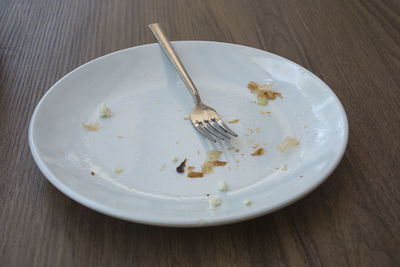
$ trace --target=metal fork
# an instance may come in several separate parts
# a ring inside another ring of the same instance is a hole
[[[230,139],[230,135],[237,137],[238,135],[229,128],[222,120],[216,111],[212,108],[202,103],[199,93],[192,81],[189,75],[183,66],[179,58],[175,52],[167,38],[160,27],[159,23],[149,24],[148,26],[156,38],[165,53],[185,83],[193,97],[195,104],[194,108],[190,114],[190,119],[194,127],[202,134],[211,141],[216,142],[218,138],[222,140],[226,139]]]

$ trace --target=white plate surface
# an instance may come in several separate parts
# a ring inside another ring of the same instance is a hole
[[[346,115],[339,100],[326,84],[306,69],[282,57],[260,50],[232,44],[200,41],[179,41],[173,45],[198,88],[204,102],[216,109],[225,121],[240,119],[238,123],[229,125],[240,135],[229,142],[214,144],[199,135],[188,120],[184,120],[189,114],[193,106],[191,95],[157,44],[144,45],[123,50],[98,58],[72,71],[53,86],[42,99],[35,110],[30,124],[29,139],[31,150],[36,163],[49,181],[65,194],[83,205],[108,215],[131,221],[149,224],[172,226],[204,226],[230,223],[259,216],[281,208],[304,196],[324,181],[338,164],[344,152],[348,137],[348,125]],[[190,179],[176,172],[177,163],[171,160],[175,156],[180,160],[188,158],[188,165],[193,166],[198,170],[206,157],[206,152],[213,149],[224,151],[220,159],[228,162],[227,166],[215,168],[214,172],[200,179]],[[250,80],[263,84],[274,81],[274,90],[279,91],[284,98],[271,101],[264,107],[251,103],[257,98],[245,87]],[[282,153],[276,147],[287,135],[300,139],[300,145]],[[96,106],[104,101],[112,110],[112,118],[99,118]],[[210,208],[205,194],[218,195],[223,202],[219,207]],[[261,144],[266,150],[265,154],[258,157],[251,156],[253,144]],[[101,128],[94,132],[87,131],[80,123],[99,122]],[[217,181],[226,180],[230,188],[226,193],[217,191]],[[242,205],[245,198],[253,201],[251,206]],[[233,147],[241,149],[239,153],[226,148]],[[115,174],[115,168],[123,169],[123,173]],[[261,130],[252,133],[247,128]],[[260,115],[259,111],[272,112]],[[281,170],[286,163],[287,170]]]

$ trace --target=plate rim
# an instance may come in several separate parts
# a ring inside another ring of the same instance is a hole
[[[70,71],[50,87],[37,103],[30,120],[28,132],[28,140],[31,153],[37,166],[49,182],[65,195],[73,200],[86,207],[106,215],[116,218],[132,222],[150,225],[173,227],[203,227],[230,224],[251,219],[265,215],[288,206],[309,194],[322,184],[333,172],[339,164],[344,155],[347,147],[349,135],[349,129],[347,116],[344,108],[340,100],[332,89],[321,79],[311,71],[296,63],[291,60],[270,52],[260,49],[242,45],[230,43],[210,41],[184,40],[186,41],[173,41],[172,43],[179,43],[183,44],[187,43],[198,43],[216,45],[221,45],[236,46],[248,49],[253,49],[282,59],[306,70],[308,74],[320,81],[330,90],[340,110],[340,114],[344,121],[344,136],[335,158],[327,171],[320,176],[317,181],[298,193],[293,195],[285,200],[276,204],[269,208],[250,210],[246,213],[240,213],[235,215],[225,214],[222,216],[215,216],[212,220],[208,220],[203,223],[199,223],[200,218],[195,218],[191,219],[185,218],[165,218],[161,221],[157,220],[150,216],[135,216],[135,213],[130,213],[114,209],[90,199],[76,192],[65,185],[60,181],[57,178],[46,165],[38,153],[33,134],[33,129],[38,111],[45,100],[56,88],[59,84],[70,75],[87,65],[113,55],[131,50],[152,46],[158,46],[158,43],[150,43],[123,49],[112,52],[91,60]]]

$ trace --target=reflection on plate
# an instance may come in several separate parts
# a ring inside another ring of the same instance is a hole
[[[268,52],[232,44],[197,41],[180,41],[173,44],[200,92],[204,102],[215,108],[226,121],[240,120],[230,126],[240,136],[225,143],[212,143],[202,138],[185,118],[193,107],[191,95],[156,43],[123,50],[101,57],[74,70],[54,85],[41,100],[32,117],[29,134],[30,147],[36,163],[49,181],[69,197],[88,207],[108,215],[131,221],[149,224],[175,226],[202,226],[230,223],[259,216],[283,207],[304,196],[324,181],[338,164],[347,145],[348,127],[345,112],[336,96],[319,78],[297,64]],[[214,149],[223,151],[220,160],[229,162],[202,178],[192,179],[176,172],[177,165],[186,157],[188,166],[195,166],[198,171],[206,158],[206,152]],[[274,82],[273,88],[285,98],[271,101],[265,107],[254,104],[255,96],[245,87],[250,80],[263,84]],[[282,153],[277,147],[288,135],[300,139],[300,144]],[[97,106],[104,102],[112,109],[111,118],[99,118]],[[221,205],[210,209],[206,194],[220,197]],[[265,148],[265,154],[256,157],[251,156],[255,143]],[[88,131],[81,124],[99,123],[98,131]],[[218,191],[218,181],[226,181],[229,187],[227,192]],[[252,205],[244,205],[244,200],[250,200]],[[180,162],[172,161],[175,156]]]

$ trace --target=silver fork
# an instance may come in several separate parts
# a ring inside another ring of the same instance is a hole
[[[210,140],[215,142],[219,139],[230,139],[230,135],[237,137],[238,135],[229,128],[222,120],[216,111],[212,108],[202,103],[199,93],[192,81],[189,75],[183,66],[179,58],[175,52],[167,38],[160,27],[159,23],[149,24],[148,26],[156,38],[165,53],[185,83],[193,97],[195,104],[194,108],[190,114],[190,118],[193,125],[198,131]]]

